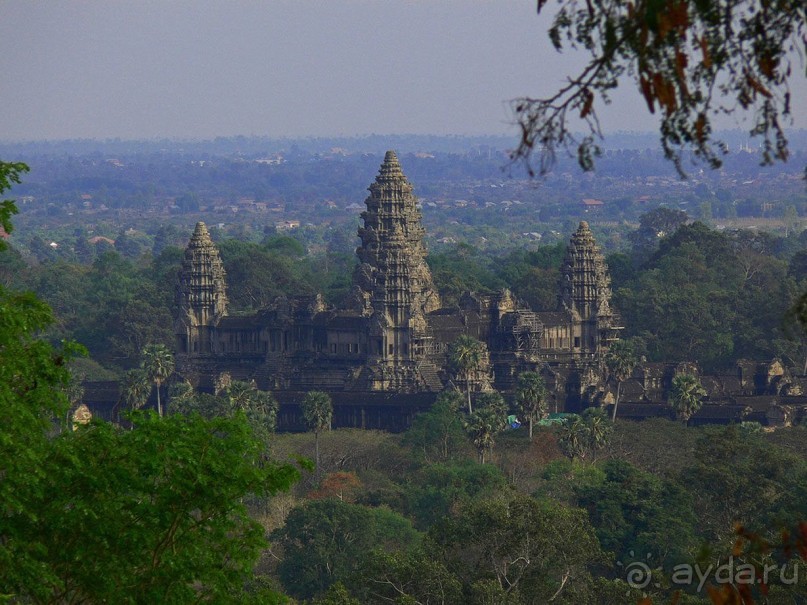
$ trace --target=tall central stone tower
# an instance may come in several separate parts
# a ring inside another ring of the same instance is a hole
[[[210,329],[227,313],[227,300],[225,288],[225,271],[218,252],[204,223],[198,222],[186,249],[180,273],[176,296],[177,312],[175,331],[178,341],[177,352],[203,354],[212,352]]]
[[[364,225],[357,230],[362,244],[356,251],[360,262],[354,275],[354,294],[362,314],[370,318],[369,358],[371,363],[373,388],[383,390],[402,390],[418,382],[418,373],[431,341],[425,315],[441,305],[425,258],[424,231],[416,199],[394,152],[388,151],[374,183],[369,186],[370,196],[365,200],[366,210],[361,215]]]
[[[562,270],[561,306],[572,314],[575,343],[575,350],[583,354],[595,354],[603,351],[615,334],[615,321],[610,302],[611,296],[610,281],[605,260],[586,221],[582,221],[570,240]]]

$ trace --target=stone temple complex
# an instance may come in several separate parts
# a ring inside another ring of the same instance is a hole
[[[198,223],[185,251],[177,285],[175,322],[177,379],[187,379],[201,391],[212,391],[225,372],[233,379],[254,381],[260,389],[272,391],[279,403],[278,429],[302,430],[299,402],[311,390],[328,390],[334,405],[333,426],[403,430],[447,388],[479,393],[492,389],[511,395],[522,371],[537,371],[544,377],[548,390],[548,407],[551,412],[578,412],[587,407],[613,404],[616,386],[604,370],[604,355],[621,330],[620,319],[611,306],[610,282],[605,260],[586,221],[571,236],[559,277],[558,305],[552,310],[531,310],[506,290],[492,294],[466,293],[455,306],[443,307],[428,268],[420,209],[394,152],[388,152],[365,201],[350,302],[346,308],[332,308],[319,296],[280,298],[251,316],[228,314],[226,273],[217,249],[203,223]],[[693,424],[753,421],[772,427],[807,422],[807,375],[796,375],[778,359],[762,362],[743,360],[715,375],[701,375],[695,362],[673,363],[641,361],[621,387],[619,414],[621,418],[673,417],[668,399],[673,379],[679,373],[698,374],[707,394],[703,407],[691,418]],[[91,414],[106,419],[117,418],[122,399],[117,382],[85,383],[85,401]],[[482,360],[474,372],[453,372],[449,360],[450,347],[462,336],[470,336],[483,344]]]
[[[610,283],[604,259],[586,222],[582,222],[571,238],[563,267],[557,309],[546,313],[529,309],[506,290],[493,295],[465,294],[457,307],[443,308],[426,261],[423,227],[417,201],[394,152],[389,151],[370,189],[358,234],[361,241],[349,309],[331,309],[320,296],[281,298],[252,316],[230,316],[227,312],[226,273],[204,223],[198,223],[186,250],[177,288],[176,338],[178,370],[199,388],[210,389],[218,375],[227,371],[234,379],[254,380],[260,388],[274,391],[280,402],[296,400],[294,395],[316,389],[332,392],[335,404],[359,398],[365,402],[430,402],[436,394],[448,387],[511,391],[520,372],[531,370],[543,373],[552,392],[556,409],[574,409],[602,393],[601,356],[618,333],[618,321],[610,305]],[[461,335],[470,335],[485,344],[488,351],[480,372],[463,384],[448,370],[448,348]],[[366,409],[356,416],[355,424],[366,425]]]

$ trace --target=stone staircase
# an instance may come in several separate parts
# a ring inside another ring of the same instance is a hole
[[[277,386],[282,387],[285,373],[285,362],[282,357],[277,356],[267,357],[265,362],[261,365],[255,373],[254,378],[259,388],[264,389],[273,389]]]
[[[436,366],[430,362],[420,362],[417,367],[417,370],[424,386],[427,391],[439,392],[443,390],[443,384],[437,372]]]

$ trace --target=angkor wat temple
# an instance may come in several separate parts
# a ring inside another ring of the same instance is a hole
[[[465,294],[457,307],[443,308],[427,263],[420,209],[394,152],[388,151],[369,193],[358,234],[361,241],[349,308],[331,309],[320,296],[277,299],[272,305],[250,316],[228,316],[225,269],[204,223],[198,223],[186,250],[177,291],[176,344],[178,369],[199,388],[210,389],[219,373],[228,372],[234,379],[255,380],[259,388],[275,391],[279,398],[316,389],[332,392],[336,403],[358,397],[363,401],[401,401],[404,394],[412,401],[428,401],[451,384],[461,389],[510,391],[521,371],[539,371],[545,376],[558,409],[575,408],[602,388],[600,358],[620,328],[610,305],[610,282],[605,261],[586,222],[582,222],[571,238],[563,268],[558,308],[550,312],[532,311],[506,290],[493,295]],[[463,384],[448,369],[448,346],[464,333],[486,344],[488,357],[477,374]]]
[[[572,234],[561,271],[557,309],[550,311],[533,311],[506,290],[493,295],[467,292],[456,306],[443,308],[427,263],[420,209],[394,152],[389,151],[370,190],[358,235],[361,241],[349,308],[330,308],[321,296],[282,298],[251,316],[227,315],[226,274],[218,252],[204,224],[198,223],[187,247],[177,288],[176,345],[178,372],[202,390],[212,390],[217,377],[226,371],[233,379],[254,380],[261,389],[273,391],[280,403],[279,427],[299,427],[298,401],[310,390],[328,390],[334,402],[334,425],[398,430],[406,427],[416,413],[430,406],[439,392],[447,388],[511,392],[520,373],[535,370],[543,375],[549,389],[551,411],[577,411],[590,405],[606,405],[613,401],[613,386],[607,383],[602,361],[611,341],[619,335],[619,318],[611,307],[610,281],[605,260],[586,221]],[[756,420],[766,424],[785,424],[802,419],[807,405],[805,377],[794,377],[777,361],[763,364],[739,361],[734,371],[701,378],[709,393],[707,403],[693,419],[696,423]],[[622,388],[621,417],[671,416],[665,400],[676,372],[698,372],[695,364],[640,364]],[[486,357],[475,375],[460,377],[449,371],[448,347],[461,335],[470,335],[486,345]]]

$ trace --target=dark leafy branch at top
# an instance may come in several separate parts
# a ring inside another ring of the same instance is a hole
[[[610,103],[610,94],[624,75],[634,80],[651,113],[659,112],[661,143],[665,154],[683,177],[682,154],[688,148],[713,168],[720,167],[725,145],[711,137],[714,116],[742,111],[754,115],[750,135],[763,137],[763,165],[788,158],[788,145],[783,126],[791,114],[791,95],[788,82],[795,70],[804,72],[807,50],[806,3],[800,0],[560,0],[561,5],[548,34],[557,51],[567,47],[587,50],[591,57],[584,69],[550,98],[518,98],[511,103],[521,134],[519,146],[511,153],[512,160],[523,160],[534,175],[533,158],[537,155],[539,172],[544,175],[554,164],[558,148],[576,152],[579,165],[590,171],[601,150],[602,131],[596,109],[597,102]],[[577,135],[571,130],[582,124],[587,134]],[[549,0],[538,0],[538,13],[544,9]]]
[[[20,183],[20,177],[22,173],[28,172],[29,168],[25,163],[12,163],[0,161],[0,193],[10,189],[12,185]],[[12,230],[11,217],[19,211],[12,200],[0,200],[0,228],[10,234]],[[5,249],[5,244],[0,238],[0,250]]]

